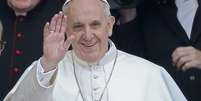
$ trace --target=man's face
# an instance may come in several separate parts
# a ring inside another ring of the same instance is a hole
[[[40,1],[41,0],[7,0],[8,5],[13,9],[18,12],[23,12],[21,13],[27,12],[34,8]]]
[[[73,35],[75,36],[75,40],[72,44],[72,46],[77,56],[81,59],[86,61],[90,63],[93,63],[98,61],[103,57],[105,53],[108,49],[108,44],[109,36],[111,36],[113,24],[114,24],[114,17],[108,16],[104,13],[103,7],[103,3],[99,0],[74,0],[69,3],[71,3],[67,11],[63,13],[67,14],[67,32],[69,37],[69,35]]]

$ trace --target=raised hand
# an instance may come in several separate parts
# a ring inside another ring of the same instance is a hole
[[[45,72],[47,72],[56,68],[59,62],[60,61],[64,58],[65,54],[67,51],[71,43],[74,38],[73,36],[68,37],[65,41],[65,35],[67,24],[67,16],[64,15],[63,12],[59,12],[59,13],[54,15],[50,23],[48,21],[44,27],[44,32],[43,49],[43,55],[41,61],[41,63]]]
[[[173,66],[174,64],[178,69],[187,70],[191,68],[197,68],[201,69],[201,51],[191,46],[186,46],[188,47],[180,47],[176,48],[172,55]]]

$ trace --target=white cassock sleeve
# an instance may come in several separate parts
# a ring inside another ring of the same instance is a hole
[[[55,73],[57,69],[52,70],[48,72],[44,73],[44,69],[43,69],[41,64],[38,64],[37,68],[37,72],[36,77],[37,75],[37,80],[38,80],[40,85],[45,88],[47,88],[51,86],[52,86],[52,82],[50,82]],[[41,60],[40,58],[39,62]]]
[[[161,74],[164,81],[166,85],[168,90],[169,90],[170,95],[172,99],[172,101],[187,101],[187,100],[177,85],[173,79],[167,72],[167,71],[162,68],[161,69]]]
[[[39,59],[38,61],[36,61],[29,66],[25,71],[14,87],[7,95],[3,101],[53,101],[52,99],[52,95],[54,86],[54,82],[55,78],[53,80],[51,77],[52,82],[49,82],[48,85],[42,85],[46,82],[42,82],[38,80],[41,78],[44,78],[36,76],[38,75],[37,68],[41,66],[40,61]],[[55,71],[54,75],[49,74],[49,76],[53,76],[57,74],[56,73]],[[50,79],[49,77],[48,79]]]

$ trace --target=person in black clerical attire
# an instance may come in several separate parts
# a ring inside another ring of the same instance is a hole
[[[140,2],[139,0],[108,0],[111,5],[111,9],[112,13],[116,18],[117,20],[113,30],[113,34],[111,38],[116,44],[116,47],[119,49],[137,56],[143,57],[143,50],[144,52],[143,42],[140,29],[139,28],[138,17],[137,7]]]
[[[141,12],[142,24],[143,33],[145,40],[145,54],[147,59],[151,61],[164,67],[169,72],[181,89],[188,100],[189,101],[201,101],[201,0],[147,0],[142,7],[144,7]]]
[[[2,40],[6,41],[5,47],[3,52],[1,53],[0,60],[0,78],[1,82],[0,87],[0,101],[4,97],[6,93],[10,90],[24,71],[26,67],[30,65],[33,60],[37,59],[41,56],[42,52],[43,27],[46,22],[50,20],[52,16],[60,10],[64,1],[62,0],[1,0],[0,3],[0,17],[4,29],[3,30]]]

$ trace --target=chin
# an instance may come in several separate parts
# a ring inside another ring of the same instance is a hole
[[[21,9],[21,10],[30,8],[30,5],[26,5],[23,4],[19,5],[14,5],[15,8]]]
[[[80,59],[81,59],[87,62],[92,63],[97,62],[99,60],[100,54],[99,52],[95,51],[96,52],[91,51],[89,54],[89,52],[85,52],[81,51],[79,54]]]
[[[80,44],[78,48],[74,50],[77,50],[77,55],[79,55],[80,59],[81,59],[87,62],[92,63],[99,61],[99,60],[102,55],[100,54],[105,53],[101,51],[100,48],[99,44],[97,44],[91,47],[87,47],[81,44]]]

